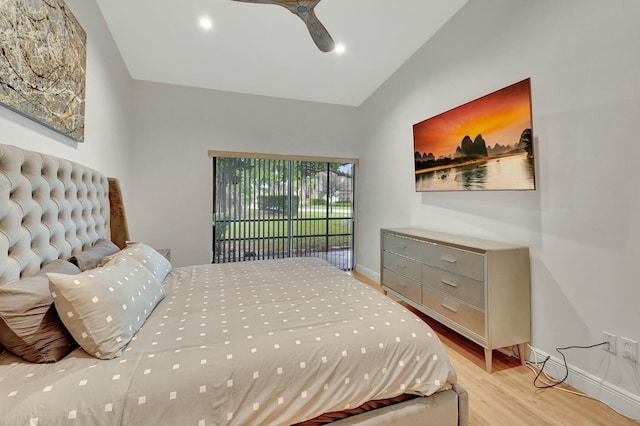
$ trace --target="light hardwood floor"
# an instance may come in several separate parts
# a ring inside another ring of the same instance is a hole
[[[442,326],[437,322],[416,311],[415,312],[434,329],[447,349],[458,374],[458,381],[468,390],[470,405],[470,426],[501,425],[517,426],[522,425],[578,425],[582,426],[599,425],[605,426],[620,425],[640,425],[640,422],[622,416],[603,403],[555,389],[538,389],[533,386],[534,373],[527,367],[522,365],[514,358],[495,351],[493,355],[493,375],[485,372],[484,349]],[[379,284],[370,280],[358,273],[354,273],[354,277],[380,290]]]

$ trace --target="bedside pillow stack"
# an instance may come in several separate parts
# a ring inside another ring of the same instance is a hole
[[[109,359],[117,357],[141,327],[159,302],[164,298],[165,294],[163,286],[146,267],[132,256],[115,256],[103,266],[72,276],[52,273],[48,274],[51,293],[57,310],[62,321],[73,337],[84,350],[91,355],[103,359]]]
[[[71,278],[80,272],[78,268],[65,260],[56,260],[42,267],[38,274],[3,284],[0,288],[0,343],[10,352],[28,361],[36,363],[48,363],[60,360],[77,346],[58,317],[49,288],[49,281],[46,274],[51,273],[68,274]]]
[[[93,246],[70,259],[73,263],[62,260],[56,260],[46,265],[35,275],[3,284],[0,288],[0,352],[4,349],[28,361],[38,363],[54,362],[60,360],[79,345],[90,355],[103,359],[110,359],[118,356],[141,327],[160,301],[166,296],[162,283],[171,268],[170,262],[151,247],[141,243],[131,243],[121,251],[109,240],[98,240]]]

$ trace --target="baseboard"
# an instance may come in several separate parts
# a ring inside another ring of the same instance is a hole
[[[359,273],[368,278],[376,282],[376,283],[380,283],[380,273],[372,270],[363,266],[359,264],[355,264],[355,270]]]
[[[640,420],[640,396],[633,394],[594,375],[571,365],[568,365],[569,375],[566,382],[575,388],[588,395],[604,403],[619,413],[636,420]],[[558,380],[564,377],[566,373],[564,362],[558,358],[551,356],[545,368],[545,372]],[[536,348],[532,348],[531,361],[534,355],[533,352],[537,353],[538,361],[544,360],[548,355],[544,352]]]

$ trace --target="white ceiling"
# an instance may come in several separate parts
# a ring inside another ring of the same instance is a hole
[[[335,104],[358,106],[365,100],[451,17],[465,4],[468,0],[324,0],[315,8],[316,14],[337,43],[343,43],[347,50],[342,54],[321,52],[314,44],[303,22],[280,5],[256,4],[224,0],[96,0],[99,6],[131,75],[134,79],[252,94]],[[202,16],[210,16],[214,26],[210,32],[203,31],[197,23]]]

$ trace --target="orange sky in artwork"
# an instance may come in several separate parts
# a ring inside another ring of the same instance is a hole
[[[527,79],[414,125],[414,150],[422,154],[427,153],[433,153],[435,157],[452,155],[466,134],[473,140],[480,134],[488,146],[493,147],[497,142],[501,145],[512,145],[518,142],[523,129],[531,128],[530,91],[530,80]]]

